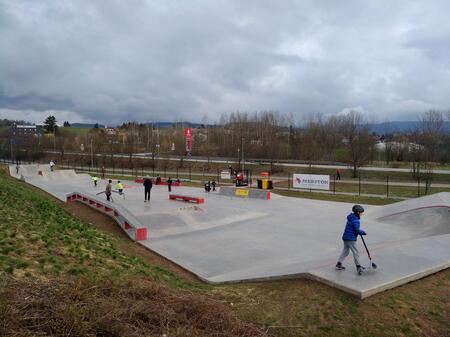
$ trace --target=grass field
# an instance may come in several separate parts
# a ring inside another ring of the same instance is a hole
[[[175,268],[168,267],[169,262],[144,249],[138,256],[135,252],[140,247],[120,234],[114,221],[88,208],[82,216],[83,205],[69,213],[67,206],[38,190],[1,174],[0,179],[0,273],[0,336],[51,336],[55,335],[76,336],[176,336],[368,336],[450,336],[450,269],[401,287],[378,294],[363,301],[333,288],[308,280],[289,280],[216,286],[206,285],[192,278],[187,278]],[[151,263],[146,256],[153,256]]]

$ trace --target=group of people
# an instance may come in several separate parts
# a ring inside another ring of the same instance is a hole
[[[151,190],[153,186],[153,182],[151,177],[146,176],[144,179],[143,183],[144,189],[144,202],[150,202],[150,198]],[[173,181],[171,177],[170,176],[167,180],[168,192],[171,192],[172,190]],[[162,181],[160,176],[158,175],[156,178],[155,182],[158,186]],[[179,183],[179,179],[177,179],[176,182]]]
[[[216,191],[216,183],[213,179],[213,181],[207,181],[204,185],[205,192],[210,192],[212,188],[212,191]]]

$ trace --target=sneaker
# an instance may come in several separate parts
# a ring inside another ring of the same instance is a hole
[[[342,264],[338,262],[335,267],[337,270],[345,270],[346,269]]]
[[[364,271],[366,268],[361,266],[357,266],[357,271],[358,275],[361,275]]]

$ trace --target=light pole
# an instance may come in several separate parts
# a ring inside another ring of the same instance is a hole
[[[91,167],[93,170],[93,142],[91,137],[90,141],[91,153]]]

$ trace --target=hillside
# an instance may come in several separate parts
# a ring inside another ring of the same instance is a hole
[[[2,221],[0,229],[0,336],[14,335],[19,336],[51,336],[55,335],[76,336],[145,336],[153,335],[188,336],[262,336],[266,335],[252,326],[235,318],[228,308],[216,300],[205,297],[206,286],[188,282],[156,265],[149,265],[139,258],[128,255],[117,248],[120,243],[118,238],[101,232],[91,225],[76,218],[60,207],[58,202],[40,192],[7,177],[2,173],[0,177],[0,217]]]

